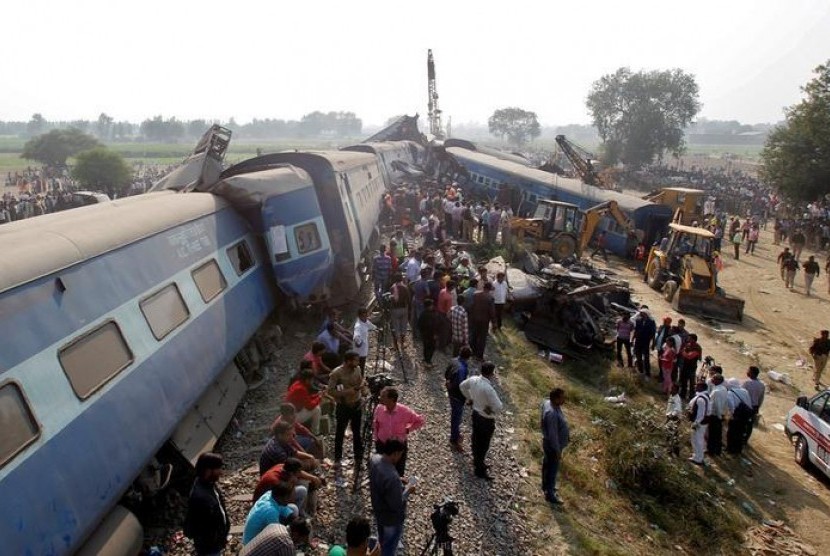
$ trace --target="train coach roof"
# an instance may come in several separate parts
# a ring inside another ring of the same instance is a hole
[[[0,251],[8,264],[0,265],[0,293],[37,278],[44,276],[150,236],[220,210],[227,206],[223,200],[211,194],[197,193],[180,194],[163,191],[83,207],[23,220],[0,226]]]
[[[520,179],[529,180],[548,185],[552,188],[567,191],[574,195],[590,200],[595,203],[613,200],[617,202],[620,208],[628,213],[647,206],[661,207],[661,205],[619,192],[603,189],[586,184],[579,180],[561,176],[491,156],[486,154],[452,146],[446,150],[458,159],[462,164],[465,160],[489,166]],[[670,207],[665,207],[667,213],[671,212]]]
[[[345,147],[341,150],[349,152],[368,152],[375,153],[389,151],[400,150],[402,146],[408,146],[415,143],[411,141],[399,141],[397,142],[386,141],[382,142],[373,142],[361,143]]]

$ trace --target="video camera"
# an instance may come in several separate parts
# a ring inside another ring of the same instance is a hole
[[[395,384],[395,380],[392,376],[382,373],[367,376],[366,381],[371,394],[374,399],[378,399],[381,391],[387,386],[391,386]]]
[[[459,506],[454,500],[447,498],[442,503],[433,505],[433,511],[430,517],[433,528],[435,532],[437,544],[441,546],[451,543],[453,539],[449,534],[449,527],[453,520],[453,518],[459,514]]]

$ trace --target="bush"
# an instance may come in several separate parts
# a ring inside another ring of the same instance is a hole
[[[663,418],[656,409],[644,404],[631,404],[623,407],[593,406],[594,422],[599,425],[605,438],[602,459],[607,473],[616,483],[619,490],[629,496],[650,522],[672,535],[679,535],[686,539],[692,548],[705,550],[714,546],[737,546],[741,541],[742,524],[735,514],[728,511],[719,495],[719,486],[710,478],[700,475],[683,460],[670,456],[665,440],[665,432],[661,425]]]

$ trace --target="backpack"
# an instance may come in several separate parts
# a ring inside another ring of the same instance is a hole
[[[701,424],[709,424],[712,416],[708,414],[709,404],[709,399],[708,395],[702,393],[698,393],[693,400],[696,400],[700,396],[704,401],[704,410],[706,414],[701,421]],[[690,409],[687,410],[687,417],[690,422],[695,422],[697,417],[697,413],[698,405],[695,401],[692,405]]]

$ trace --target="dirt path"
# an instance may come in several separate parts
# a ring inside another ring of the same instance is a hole
[[[761,412],[761,425],[752,436],[750,448],[740,465],[715,462],[716,471],[733,473],[740,493],[762,514],[785,520],[804,540],[817,547],[830,545],[830,530],[826,526],[830,513],[830,481],[814,470],[806,471],[793,462],[793,450],[782,431],[785,417],[800,392],[809,395],[812,391],[812,361],[807,349],[818,330],[830,328],[830,297],[827,292],[827,278],[823,272],[811,297],[805,297],[803,274],[799,271],[794,291],[786,291],[775,260],[783,246],[772,245],[772,233],[764,231],[754,255],[743,255],[738,262],[730,254],[725,254],[725,268],[719,277],[720,284],[728,293],[744,298],[746,302],[744,323],[740,324],[716,324],[685,314],[688,329],[698,334],[705,353],[713,356],[725,371],[725,376],[743,378],[748,365],[759,364],[762,369],[762,378],[768,387],[766,400]],[[659,294],[651,290],[629,269],[615,264],[614,270],[629,279],[641,302],[649,305],[656,319],[668,314],[676,320],[679,316]],[[794,388],[773,382],[765,374],[770,369],[789,374]],[[825,257],[806,250],[801,257],[816,254],[823,269]]]

